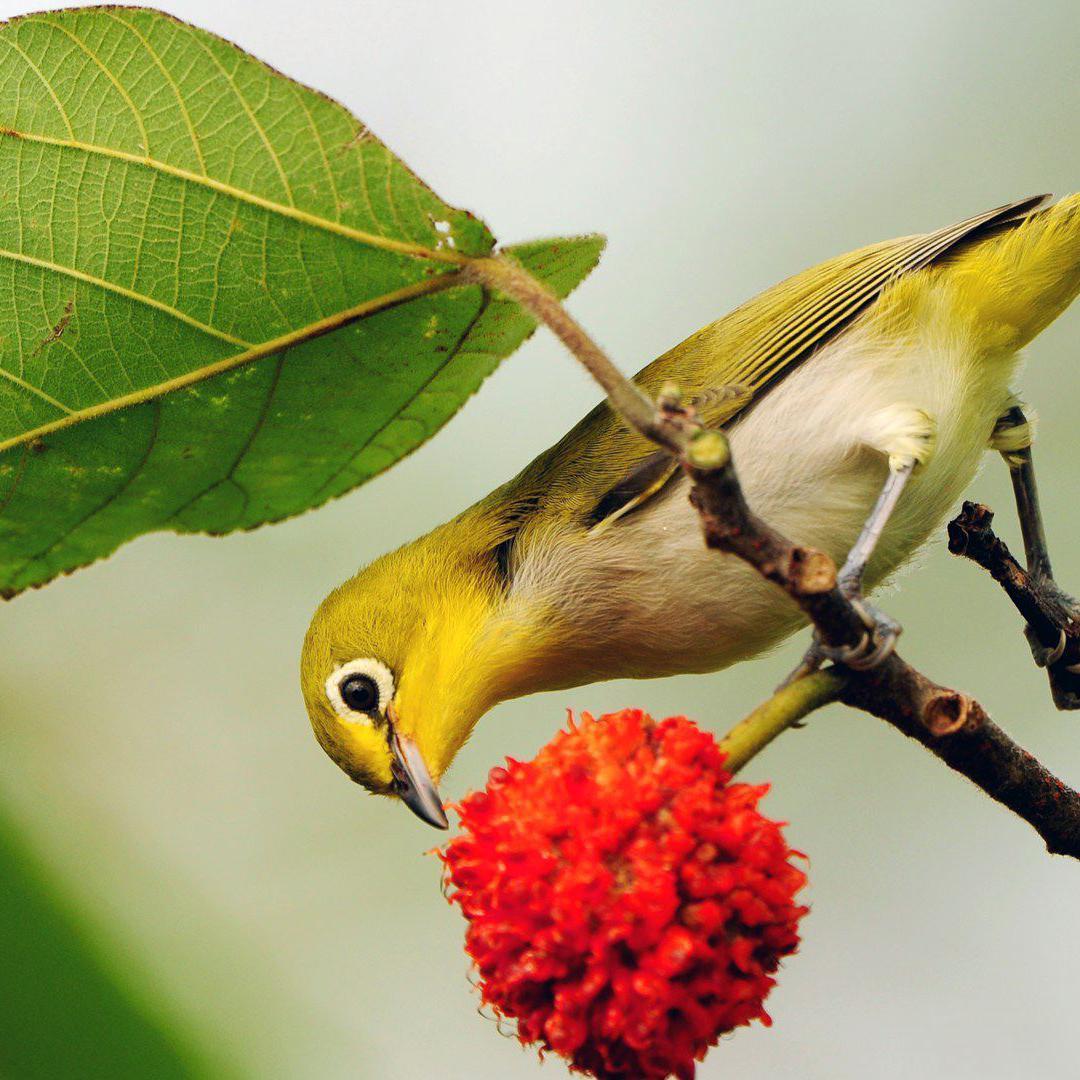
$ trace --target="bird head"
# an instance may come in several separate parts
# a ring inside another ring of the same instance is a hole
[[[528,621],[514,610],[498,556],[500,525],[465,516],[378,560],[331,593],[317,609],[305,639],[301,661],[302,690],[314,732],[323,749],[347,775],[373,793],[398,797],[425,822],[445,829],[446,819],[437,790],[438,782],[480,718],[494,703],[522,692],[531,644]]]

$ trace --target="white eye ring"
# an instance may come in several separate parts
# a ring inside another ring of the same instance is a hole
[[[372,715],[356,711],[348,706],[341,696],[341,684],[347,676],[357,674],[366,676],[374,682],[378,690],[379,698],[377,712],[381,715],[393,697],[395,689],[393,674],[385,665],[375,658],[358,658],[336,666],[326,681],[325,688],[328,700],[336,713],[350,722],[370,725],[373,721]]]

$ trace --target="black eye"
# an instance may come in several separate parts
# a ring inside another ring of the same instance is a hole
[[[339,689],[343,702],[353,711],[372,714],[378,711],[380,704],[380,696],[378,687],[374,679],[367,675],[354,673],[346,676],[339,685]]]

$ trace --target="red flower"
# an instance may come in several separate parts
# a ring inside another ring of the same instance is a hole
[[[794,866],[780,827],[755,808],[768,787],[729,783],[721,752],[713,737],[682,716],[656,722],[637,709],[594,718],[585,714],[580,725],[561,732],[531,761],[492,770],[485,790],[468,796],[457,808],[463,830],[443,851],[451,897],[468,920],[466,947],[479,972],[482,998],[501,1015],[516,1019],[519,1039],[566,1056],[574,1069],[602,1078],[691,1079],[698,1061],[722,1034],[756,1019],[772,1022],[762,1006],[781,958],[796,950],[798,921],[807,910],[793,901],[806,876]]]

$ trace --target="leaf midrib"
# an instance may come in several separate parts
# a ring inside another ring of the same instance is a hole
[[[447,272],[431,277],[345,309],[298,329],[157,384],[69,413],[61,418],[0,441],[0,453],[53,433],[125,408],[151,401],[246,364],[251,363],[343,328],[366,317],[421,297],[445,290],[463,283],[460,272]],[[0,369],[0,375],[15,380],[14,376]]]
[[[396,410],[394,414],[366,437],[361,445],[355,448],[316,491],[312,501],[317,503],[345,471],[354,464],[363,451],[373,444],[400,415],[426,392],[434,381],[454,362],[488,308],[490,297],[486,293],[478,308],[443,360]],[[34,563],[43,558],[119,499],[132,485],[149,460],[160,433],[161,413],[158,401],[149,440],[135,467],[122,479],[120,486],[76,521],[66,528],[63,533],[18,566],[11,574],[13,581]],[[224,475],[219,479],[203,487],[163,519],[163,524],[177,524],[185,510],[209,492],[231,481],[244,497],[244,508],[236,517],[242,520],[249,498],[249,491],[236,481],[234,474],[267,420],[284,361],[283,355],[278,361],[272,384],[268,389],[255,424]],[[0,511],[14,495],[24,471],[27,449],[24,445],[19,470],[11,487],[0,504]]]
[[[0,452],[62,429],[129,406],[151,400],[339,328],[368,315],[413,298],[450,287],[454,272],[376,297],[266,342],[253,344],[211,326],[170,305],[94,275],[19,252],[0,250],[0,256],[81,280],[155,308],[203,332],[245,350],[172,379],[80,410],[73,410],[31,384],[0,368],[0,376],[66,413],[61,419],[44,424],[0,442]],[[204,174],[196,173],[160,160],[102,145],[0,127],[1,136],[115,159],[173,177],[284,217],[375,249],[460,267],[470,264],[471,258],[454,251],[433,249],[411,242],[401,241],[373,234],[292,206],[288,206]]]

